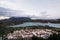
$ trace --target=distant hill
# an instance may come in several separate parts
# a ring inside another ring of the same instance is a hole
[[[3,20],[0,20],[0,26],[4,26],[11,25],[19,24],[24,22],[28,22],[33,21],[29,18],[27,17],[11,17],[11,18]]]
[[[49,23],[60,23],[60,19],[36,19],[32,21],[34,22],[38,22]]]
[[[49,23],[60,23],[60,19],[53,19],[49,20],[45,19],[46,20],[42,19],[37,19],[33,20],[27,17],[11,17],[11,18],[3,20],[0,20],[0,26],[6,26],[19,24],[26,22],[36,22]]]
[[[21,17],[21,15],[19,15],[20,17],[14,17],[16,13],[22,13],[21,9],[20,11],[17,11],[17,10],[12,10],[7,8],[0,7],[0,26],[9,26],[9,25],[16,25],[16,24],[19,24],[24,22],[43,22],[43,23],[47,23],[50,22],[50,23],[60,23],[60,19],[36,19],[34,20],[29,18],[29,17]],[[13,13],[14,15],[12,15]],[[11,17],[11,18],[8,18]],[[6,17],[7,16],[7,17]],[[9,17],[8,16],[9,16]],[[13,17],[12,17],[13,16]]]

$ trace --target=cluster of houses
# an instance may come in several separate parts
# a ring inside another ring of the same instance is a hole
[[[47,29],[27,29],[23,30],[17,30],[12,33],[8,33],[6,37],[9,39],[14,39],[21,38],[25,39],[23,38],[31,38],[29,39],[31,40],[31,39],[33,36],[33,35],[37,37],[41,37],[45,39],[48,39],[46,38],[51,37],[49,36],[54,34],[52,33],[58,34],[58,32]]]

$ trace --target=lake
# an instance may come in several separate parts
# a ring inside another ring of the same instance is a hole
[[[36,26],[40,25],[45,26],[46,25],[54,27],[60,28],[60,24],[56,23],[46,23],[34,22],[24,22],[26,23],[16,25],[10,26],[8,27],[21,27],[32,26]]]

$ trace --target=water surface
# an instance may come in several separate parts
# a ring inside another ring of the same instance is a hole
[[[45,23],[35,22],[24,22],[26,23],[16,25],[10,26],[8,27],[22,27],[31,26],[35,26],[42,25],[43,26],[48,25],[48,26],[60,28],[60,24],[49,23]]]

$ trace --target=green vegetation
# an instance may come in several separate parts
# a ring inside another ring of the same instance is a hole
[[[33,40],[46,40],[40,37],[33,36],[32,39]]]
[[[24,29],[23,30],[27,28],[32,29],[49,29],[59,32],[59,34],[57,36],[56,34],[52,35],[47,39],[44,39],[40,37],[39,38],[34,36],[33,35],[32,40],[60,40],[60,28],[50,27],[48,25],[44,26],[33,26],[21,27],[0,27],[0,36],[4,36],[2,35],[7,34],[10,32],[12,33],[13,31],[18,30]],[[23,39],[22,38],[22,40],[23,40]]]
[[[40,37],[39,38],[35,36],[32,37],[32,40],[60,40],[60,34],[56,35],[57,34],[55,34],[51,35],[48,39],[44,39]]]
[[[15,30],[26,29],[26,28],[33,29],[52,29],[52,30],[60,32],[60,28],[50,27],[47,25],[45,26],[34,26],[22,27],[0,27],[0,36],[4,34],[6,34],[10,32],[13,32]]]

